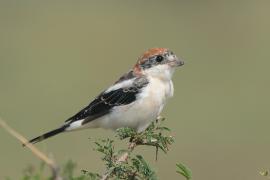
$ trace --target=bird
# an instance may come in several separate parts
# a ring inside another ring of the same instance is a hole
[[[113,84],[102,92],[91,102],[77,113],[65,121],[62,126],[41,135],[28,141],[28,142],[33,144],[41,141],[61,133],[88,128],[102,128],[115,130],[122,127],[127,127],[132,128],[139,133],[144,131],[151,123],[153,121],[158,118],[168,99],[172,97],[174,93],[174,88],[172,78],[176,67],[184,65],[184,61],[176,56],[173,52],[166,48],[150,48],[141,55],[132,69],[123,75]]]

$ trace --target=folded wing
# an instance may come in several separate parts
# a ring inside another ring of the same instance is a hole
[[[117,84],[113,85],[118,89],[110,88],[113,89],[107,92],[106,90],[93,100],[90,104],[73,116],[66,121],[67,124],[70,124],[76,121],[84,119],[85,120],[81,123],[84,124],[90,122],[95,119],[105,115],[109,113],[113,107],[125,105],[129,104],[135,101],[137,97],[137,94],[141,92],[142,88],[146,86],[148,83],[147,79],[144,77],[140,77],[133,80],[131,84],[123,84],[123,88]]]

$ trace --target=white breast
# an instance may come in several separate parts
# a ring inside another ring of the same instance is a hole
[[[171,80],[169,81],[159,80],[161,79],[155,78],[150,78],[149,80],[149,84],[140,95],[140,97],[145,98],[146,101],[152,102],[152,104],[158,104],[160,105],[165,104],[165,103],[168,98],[173,96],[173,84]]]
[[[139,132],[143,131],[148,127],[150,123],[158,117],[162,110],[168,98],[173,95],[173,85],[171,81],[167,81],[165,82],[160,80],[156,78],[150,78],[147,86],[142,89],[142,93],[138,94],[137,100],[129,105],[119,106],[115,107],[110,114],[96,120],[88,125],[92,124],[91,127],[100,127],[112,129],[116,129],[122,127],[130,127],[135,129]]]

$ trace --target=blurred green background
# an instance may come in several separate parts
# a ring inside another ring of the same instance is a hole
[[[168,155],[160,154],[159,161],[155,162],[154,150],[139,149],[137,153],[143,153],[157,171],[160,179],[182,179],[175,171],[175,163],[180,162],[184,163],[193,170],[194,179],[205,180],[213,179],[226,180],[230,179],[245,180],[263,179],[257,171],[270,168],[269,151],[270,153],[269,133],[270,81],[269,77],[270,55],[269,49],[270,37],[270,2],[266,0],[252,1],[196,1],[190,0],[176,1],[133,1],[129,0],[115,1],[96,0],[90,1],[83,0],[75,1],[40,1],[0,0],[0,116],[27,138],[31,138],[56,127],[84,106],[102,90],[110,85],[122,74],[131,68],[141,53],[151,47],[167,47],[186,60],[184,66],[176,71],[174,78],[175,96],[168,103],[162,114],[168,119],[167,124],[173,131],[176,141]],[[103,172],[103,166],[98,153],[92,151],[92,140],[115,135],[110,131],[95,129],[62,134],[37,145],[40,149],[53,156],[60,165],[71,159],[78,163],[78,175],[80,169]],[[0,180],[7,176],[17,179],[25,167],[30,164],[38,165],[39,161],[25,148],[1,129],[0,134]]]

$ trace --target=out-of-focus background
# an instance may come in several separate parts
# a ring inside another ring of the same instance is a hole
[[[162,114],[167,119],[167,124],[173,131],[176,141],[168,155],[160,154],[159,160],[155,163],[154,150],[139,149],[137,153],[143,153],[158,173],[159,179],[177,179],[181,178],[175,171],[175,164],[181,162],[192,168],[194,179],[206,180],[213,179],[225,180],[232,179],[244,180],[265,179],[257,173],[261,170],[270,168],[269,154],[270,150],[269,134],[270,120],[270,75],[269,71],[270,63],[269,45],[270,41],[270,1],[191,1],[104,1],[38,1],[0,0],[0,116],[26,137],[31,138],[56,127],[84,106],[100,92],[133,66],[138,57],[145,50],[151,47],[167,47],[186,60],[184,66],[177,70],[174,77],[175,95],[169,102]],[[102,172],[103,167],[99,154],[93,151],[92,140],[115,135],[110,131],[95,129],[63,134],[36,145],[41,149],[55,158],[60,165],[71,159],[78,164],[77,174],[81,169]],[[0,134],[0,180],[7,176],[17,180],[26,166],[30,164],[38,165],[40,162],[25,148],[1,129]]]

